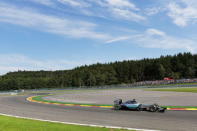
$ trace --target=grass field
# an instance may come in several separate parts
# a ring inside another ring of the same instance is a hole
[[[197,88],[171,88],[173,89],[168,88],[164,89],[159,88],[155,89],[148,89],[150,92],[150,90],[153,91],[164,91],[177,92],[188,92],[197,93]]]
[[[5,116],[0,115],[0,130],[3,131],[126,131],[122,129],[114,129],[102,128],[94,127],[82,126],[70,125],[62,124],[58,123],[46,122],[41,121],[33,120],[18,118],[11,117]]]

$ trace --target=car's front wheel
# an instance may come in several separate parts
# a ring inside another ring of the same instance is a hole
[[[157,110],[157,108],[153,105],[149,107],[149,111],[152,112],[156,112]]]

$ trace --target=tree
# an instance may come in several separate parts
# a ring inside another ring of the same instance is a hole
[[[192,78],[197,77],[197,55],[189,53],[180,53],[173,56],[169,55],[165,56],[161,56],[160,58],[149,59],[135,60],[118,62],[101,64],[99,63],[87,66],[87,65],[75,68],[71,70],[57,71],[24,71],[12,72],[5,74],[7,75],[0,76],[0,90],[27,89],[54,88],[60,88],[72,87],[93,86],[104,85],[119,84],[126,83],[124,84],[132,83],[137,81],[158,80],[163,79],[163,77],[172,77],[176,79],[183,78]]]
[[[161,63],[158,68],[159,68],[158,71],[159,75],[159,79],[163,79],[165,76],[165,69],[163,65]]]

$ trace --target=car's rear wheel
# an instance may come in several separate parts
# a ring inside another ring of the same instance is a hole
[[[119,105],[115,105],[114,108],[114,110],[120,110],[121,108],[121,106]]]

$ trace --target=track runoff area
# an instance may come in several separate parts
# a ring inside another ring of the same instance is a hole
[[[38,103],[46,104],[50,104],[64,106],[71,106],[80,107],[95,108],[109,108],[109,109],[113,108],[113,105],[98,105],[92,104],[76,103],[70,103],[66,102],[52,101],[43,99],[44,96],[47,96],[45,95],[43,96],[32,96],[27,98],[27,101]],[[182,111],[197,111],[197,107],[187,106],[163,106],[168,108],[167,109],[167,110]]]

